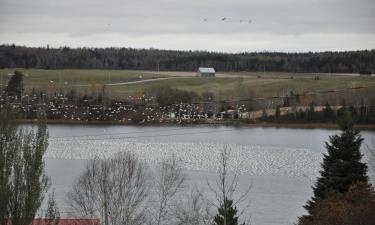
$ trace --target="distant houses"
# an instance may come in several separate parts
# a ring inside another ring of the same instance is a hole
[[[208,67],[199,67],[198,71],[197,72],[197,77],[214,77],[216,76],[216,72],[215,72],[214,68]]]

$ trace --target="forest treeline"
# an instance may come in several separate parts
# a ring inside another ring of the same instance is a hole
[[[62,47],[58,48],[42,47],[30,47],[10,45],[0,45],[0,68],[28,68],[51,69],[120,69],[143,70],[186,71],[195,71],[200,66],[206,66],[213,67],[220,72],[227,72],[248,71],[255,72],[259,71],[274,72],[297,72],[320,73],[374,73],[375,67],[375,50],[332,52],[283,53],[279,52],[230,53],[225,53],[201,51],[183,51],[148,49],[120,48],[76,48]]]

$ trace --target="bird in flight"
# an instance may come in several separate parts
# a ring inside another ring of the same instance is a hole
[[[233,22],[235,21],[239,21],[239,23],[249,22],[247,23],[251,24],[253,21],[251,19],[247,20],[248,19],[238,19],[240,20],[235,19],[231,19],[227,20],[229,19],[227,17],[223,17],[219,20],[221,21],[230,21],[228,22],[233,21]],[[203,18],[203,22],[207,22],[208,20],[208,18]]]

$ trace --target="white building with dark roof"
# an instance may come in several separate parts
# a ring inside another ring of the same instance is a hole
[[[215,77],[216,72],[215,72],[214,68],[208,67],[199,67],[198,71],[197,72],[197,77]]]

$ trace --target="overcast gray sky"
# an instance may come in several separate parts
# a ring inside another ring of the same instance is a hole
[[[375,0],[187,0],[183,1],[179,0],[0,0],[0,43],[14,43],[19,45],[36,46],[44,46],[48,45],[56,47],[62,46],[81,47],[123,47],[218,51],[231,52],[258,51],[286,51],[290,52],[313,51],[375,49]]]

